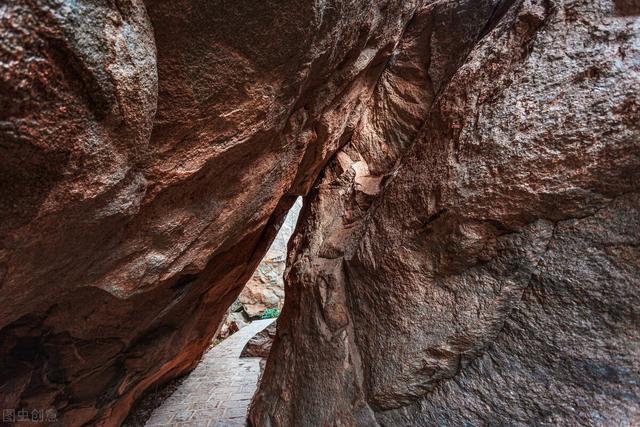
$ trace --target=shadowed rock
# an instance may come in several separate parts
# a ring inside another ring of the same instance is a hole
[[[257,357],[267,359],[269,355],[273,341],[276,335],[277,322],[274,322],[250,339],[241,352],[240,357]]]

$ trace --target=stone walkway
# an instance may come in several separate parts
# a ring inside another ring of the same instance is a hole
[[[247,341],[276,319],[255,321],[229,337],[207,352],[199,364],[168,399],[156,408],[145,425],[149,427],[167,426],[228,427],[245,426],[248,407],[256,389],[260,371],[258,358],[238,358]]]

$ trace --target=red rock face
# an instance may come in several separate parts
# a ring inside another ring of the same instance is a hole
[[[555,2],[529,0],[401,1],[151,1],[129,0],[112,3],[8,2],[0,15],[0,293],[0,407],[57,410],[62,425],[119,425],[135,400],[150,387],[190,370],[208,345],[226,311],[263,256],[295,196],[307,195],[288,273],[287,296],[270,359],[250,416],[253,425],[288,425],[638,424],[640,339],[638,326],[640,134],[638,108],[640,27],[633,2],[603,0]]]
[[[107,3],[8,2],[0,17],[0,61],[3,71],[0,81],[0,239],[0,406],[4,408],[56,409],[63,425],[119,425],[134,401],[149,387],[191,369],[209,343],[226,310],[261,259],[294,197],[305,193],[333,153],[346,142],[341,136],[354,128],[365,100],[369,97],[416,5],[405,1],[287,1],[283,2],[131,1]]]
[[[640,26],[637,17],[620,17],[612,1],[543,2],[441,1],[420,8],[405,31],[392,63],[385,69],[349,141],[330,162],[305,202],[286,281],[287,296],[276,339],[250,417],[254,425],[284,426],[295,425],[422,426],[447,425],[633,425],[640,422],[640,361],[638,317],[640,274],[640,134],[638,106]]]

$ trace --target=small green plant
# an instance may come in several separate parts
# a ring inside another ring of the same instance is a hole
[[[280,310],[277,308],[269,308],[264,311],[264,312],[261,317],[261,319],[266,319],[277,318],[280,314]]]

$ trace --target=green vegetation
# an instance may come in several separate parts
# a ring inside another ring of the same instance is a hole
[[[277,318],[280,314],[280,310],[277,308],[269,308],[262,314],[261,319],[266,319]]]

